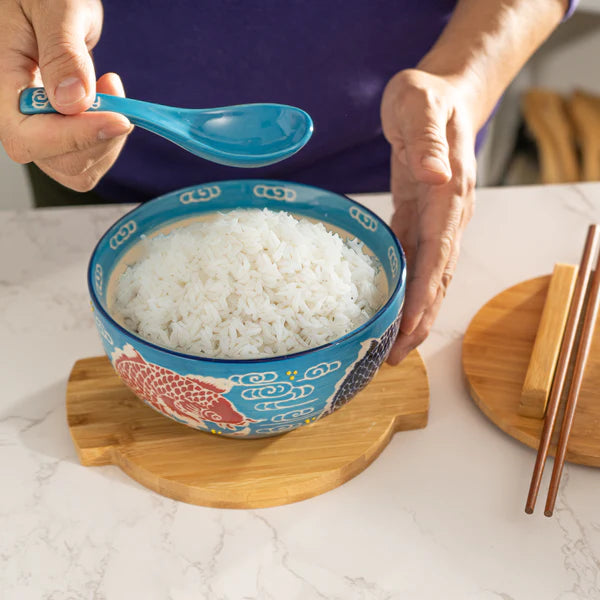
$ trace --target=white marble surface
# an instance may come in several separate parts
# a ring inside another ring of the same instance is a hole
[[[0,598],[4,600],[115,600],[328,599],[351,600],[417,599],[474,600],[600,599],[600,470],[567,465],[554,518],[524,515],[523,507],[535,453],[492,426],[469,399],[460,370],[461,337],[475,311],[495,293],[524,279],[551,271],[554,261],[578,261],[588,222],[600,220],[600,185],[479,190],[477,212],[464,238],[461,262],[434,331],[421,348],[432,382],[430,421],[425,430],[397,434],[385,451],[365,472],[336,490],[298,504],[263,510],[217,510],[183,504],[161,497],[137,484],[115,467],[80,467],[65,422],[64,393],[68,373],[75,359],[102,353],[89,308],[85,283],[86,261],[97,238],[125,209],[120,207],[0,213]],[[365,202],[385,214],[390,205],[388,196],[368,197]]]

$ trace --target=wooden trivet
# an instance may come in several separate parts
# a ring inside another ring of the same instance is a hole
[[[163,495],[189,503],[220,508],[258,508],[286,504],[314,496],[339,486],[365,469],[381,452],[395,432],[425,427],[428,415],[429,389],[425,367],[419,353],[414,350],[398,367],[384,365],[370,384],[345,406],[322,420],[276,437],[250,440],[228,439],[201,432],[167,418],[145,405],[120,380],[106,357],[95,357],[76,361],[69,379],[66,402],[68,425],[81,462],[88,466],[114,464],[143,485]]]
[[[537,450],[544,419],[524,416],[518,413],[522,390],[550,282],[550,276],[544,276],[523,282],[504,291],[485,304],[471,321],[463,341],[463,367],[473,399],[488,418],[509,435]],[[600,466],[600,326],[597,325],[580,394],[566,457],[568,461],[591,466]],[[553,443],[549,454],[554,455],[555,447]]]

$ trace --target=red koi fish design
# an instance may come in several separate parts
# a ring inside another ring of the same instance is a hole
[[[170,370],[148,362],[132,347],[128,345],[113,354],[113,364],[122,379],[137,395],[145,400],[160,412],[173,415],[199,424],[208,421],[224,428],[234,430],[256,421],[247,418],[236,410],[232,404],[222,394],[227,391],[226,386],[219,387],[213,380],[205,380],[200,376],[189,375],[183,376]]]

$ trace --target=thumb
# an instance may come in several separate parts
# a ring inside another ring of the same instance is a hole
[[[413,117],[407,125],[403,133],[406,163],[414,178],[420,182],[430,184],[440,184],[447,183],[452,176],[449,158],[449,149],[446,136],[447,116],[444,111],[434,109],[430,106],[413,112]]]
[[[95,96],[95,76],[93,63],[85,40],[95,33],[90,25],[90,12],[71,0],[42,3],[46,8],[36,13],[32,23],[35,31],[38,44],[38,62],[42,79],[52,106],[58,111],[64,114],[74,114],[82,112],[91,106]]]

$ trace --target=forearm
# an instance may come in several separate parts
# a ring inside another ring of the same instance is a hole
[[[459,88],[469,106],[476,129],[483,125],[502,93],[527,60],[560,22],[568,6],[568,0],[459,0],[452,18],[437,42],[417,67],[428,72],[446,77]]]

